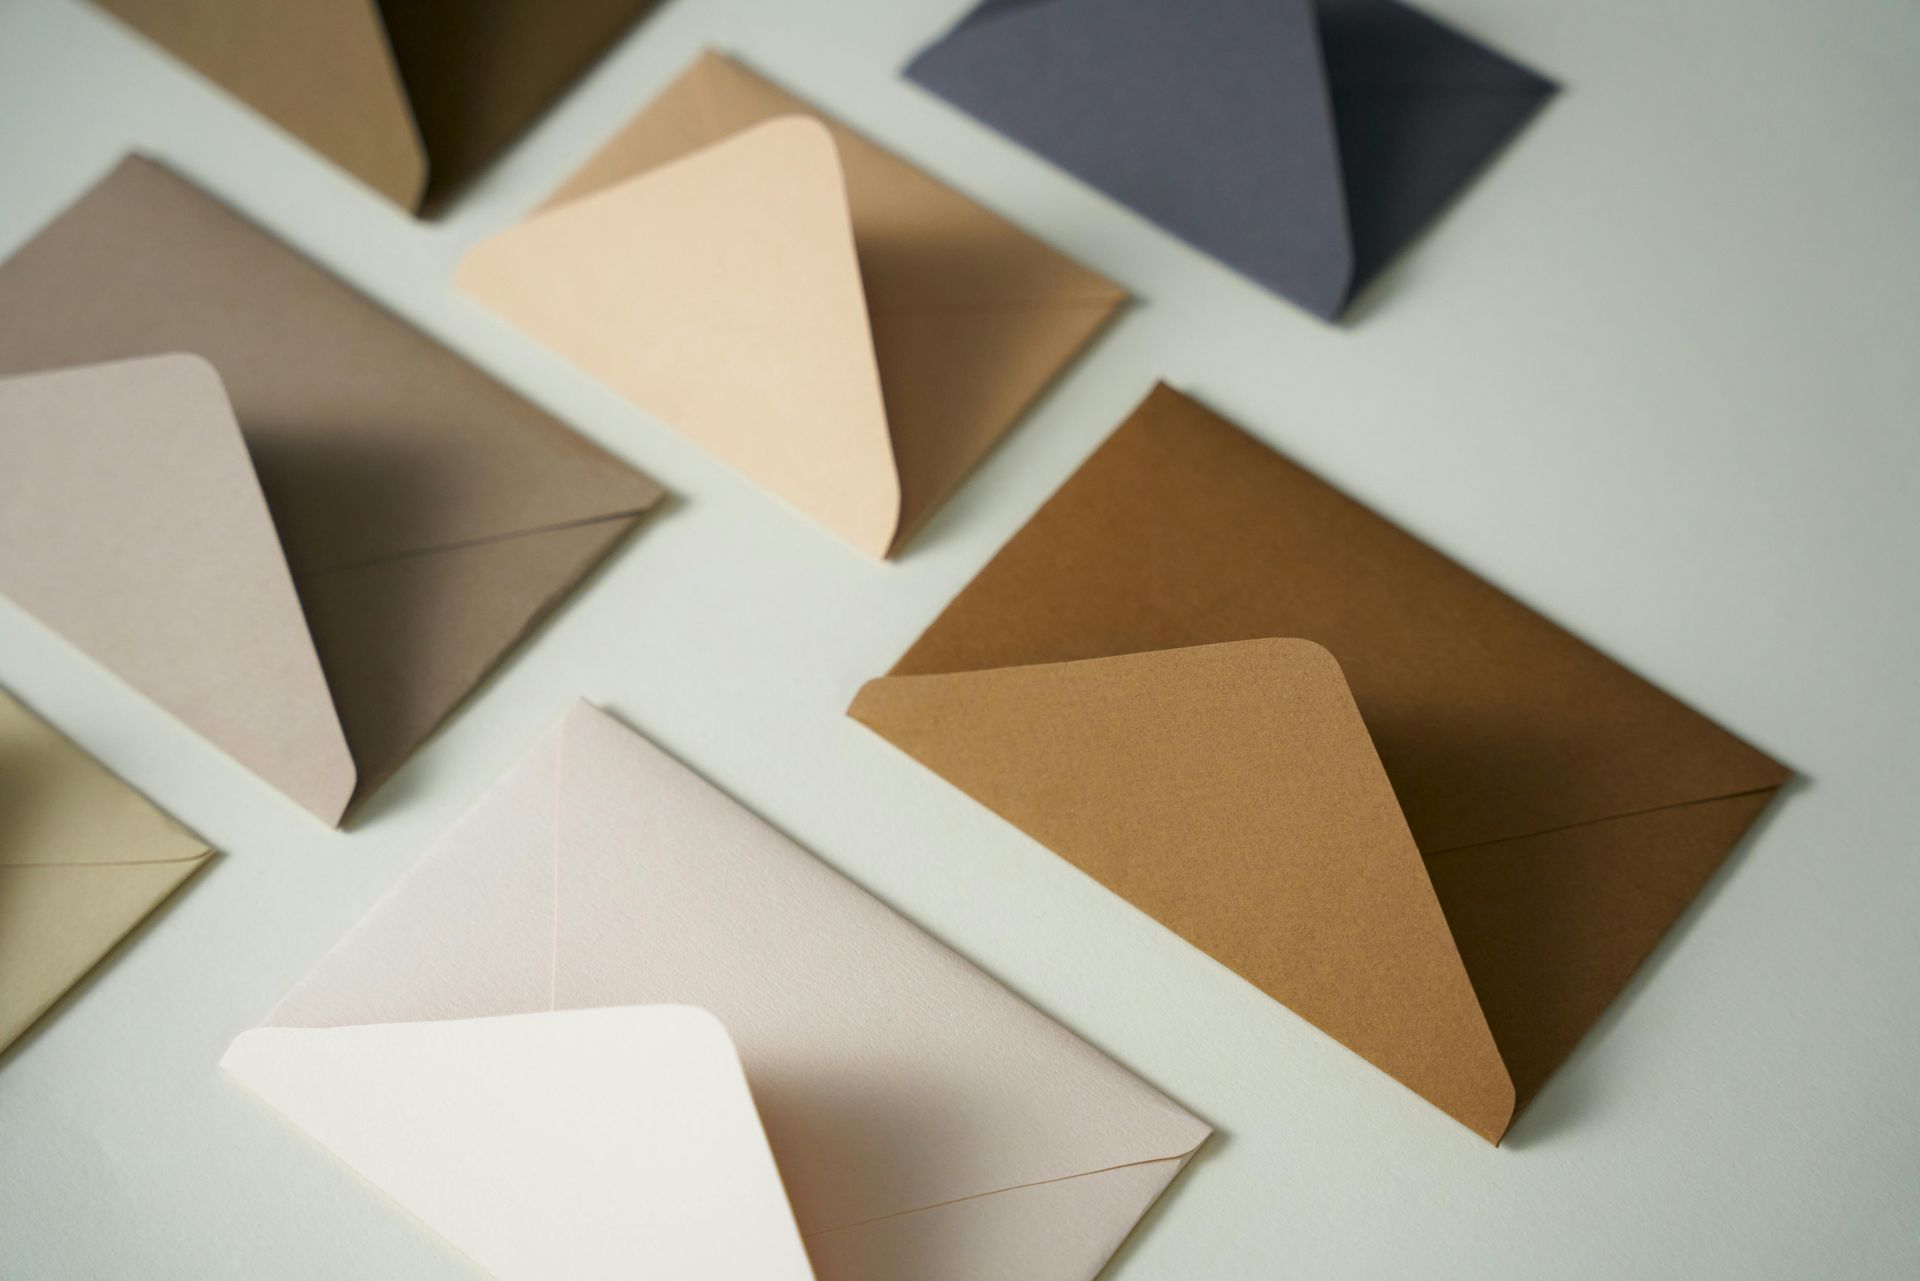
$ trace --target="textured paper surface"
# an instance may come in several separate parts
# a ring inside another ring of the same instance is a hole
[[[212,850],[0,689],[0,1052],[9,1046],[139,924],[212,859]]]
[[[719,1021],[694,1008],[660,1005],[318,1029],[261,1027],[238,1038],[222,1065],[500,1281],[625,1281],[638,1275],[690,1281],[810,1281],[813,1276],[737,1057]]]
[[[710,52],[697,61],[528,219],[477,244],[458,267],[455,285],[862,550],[878,558],[898,549],[1123,302],[1124,292],[730,59]]]
[[[658,487],[173,174],[146,160],[130,158],[0,267],[0,376],[170,353],[193,353],[212,364],[225,386],[295,585],[357,773],[356,803],[378,787],[659,497]],[[170,627],[126,600],[95,602],[130,636]],[[338,807],[302,797],[323,819],[338,820]]]
[[[684,1003],[710,1011],[732,1034],[818,1274],[829,1281],[893,1275],[976,1281],[1011,1275],[1090,1281],[1208,1133],[1207,1127],[609,717],[578,705],[280,1005],[267,1028],[327,1028],[637,1004]]]
[[[1553,94],[1552,83],[1406,6],[1386,0],[1014,0],[986,0],[910,63],[906,75],[1202,250],[1324,318],[1332,318],[1452,199]]]
[[[106,10],[394,202],[411,210],[464,184],[518,136],[656,0],[570,0],[562,5],[526,0],[168,0],[95,0]]]
[[[851,713],[1491,1140],[1583,1036],[1788,776],[1782,766],[1176,392],[1159,387],[962,592],[886,676],[863,689]],[[1320,663],[1274,665],[1273,639],[1311,640],[1336,659],[1426,870],[1403,859],[1395,896],[1353,884],[1401,841],[1376,788],[1355,801],[1373,768],[1352,721],[1330,737],[1340,707]],[[1426,1021],[1397,1017],[1392,974],[1407,963],[1435,980],[1451,966],[1428,925],[1436,897],[1485,1019],[1483,1025],[1428,993]],[[1333,965],[1326,941],[1277,926],[1316,908],[1345,918],[1312,923],[1351,940],[1371,961]],[[1269,782],[1241,776],[1255,752],[1276,762]],[[1490,1028],[1500,1063],[1481,1052]],[[1300,710],[1316,688],[1321,710]]]

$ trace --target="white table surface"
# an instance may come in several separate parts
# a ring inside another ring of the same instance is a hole
[[[0,1278],[473,1280],[472,1269],[214,1068],[218,1058],[578,694],[599,701],[1218,1127],[1220,1132],[1111,1270],[1116,1281],[1259,1281],[1289,1277],[1892,1278],[1920,1277],[1920,643],[1920,6],[1909,0],[1436,0],[1433,7],[1563,80],[1569,88],[1341,329],[1317,323],[898,79],[897,68],[962,7],[956,0],[670,0],[440,222],[414,222],[76,0],[0,0],[0,252],[9,251],[134,146],[163,158],[665,483],[678,496],[419,754],[350,834],[329,832],[0,601],[0,680],[226,854],[0,1064]],[[880,672],[1161,375],[1193,392],[1804,773],[1496,1151],[840,714],[860,681]],[[590,380],[450,292],[449,271],[463,248],[528,208],[708,42],[723,45],[1130,288],[1141,298],[892,566],[869,564]]]

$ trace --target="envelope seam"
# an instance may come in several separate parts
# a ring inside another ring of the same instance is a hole
[[[460,540],[437,545],[386,554],[318,569],[299,572],[293,575],[296,582],[304,582],[333,574],[449,552],[463,550],[620,520],[635,519],[645,514],[647,507],[635,508],[541,526]]]
[[[193,855],[162,859],[134,859],[99,861],[70,861],[0,862],[0,869],[105,867],[154,866],[167,866],[197,862],[211,856],[214,851],[210,846]]]
[[[1770,784],[1623,812],[1493,839],[1472,841],[1431,851],[1421,850],[1423,859],[1545,836],[1629,818],[1638,817],[1677,809],[1752,796],[1775,791],[1784,784],[1784,780]]]

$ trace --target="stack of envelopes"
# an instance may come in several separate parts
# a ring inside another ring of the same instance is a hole
[[[1209,1128],[607,715],[579,704],[224,1060],[226,1068],[461,1248],[484,1260],[518,1259],[508,1278],[633,1275],[569,1269],[582,1235],[632,1241],[622,1217],[666,1223],[697,1183],[664,1206],[635,1206],[618,1194],[634,1180],[665,1100],[634,1099],[616,1071],[594,1070],[616,1033],[659,1002],[697,1006],[717,1019],[735,1043],[814,1268],[821,1281],[861,1279],[1091,1281],[1204,1140]],[[537,1137],[548,1117],[568,1135],[592,1135],[585,1108],[599,1108],[610,1137],[585,1142],[594,1161],[618,1164],[620,1180],[570,1204],[538,1191],[545,1181],[592,1188],[595,1167],[575,1168],[567,1143]],[[604,1045],[551,1011],[595,1010]],[[662,1274],[736,1281],[708,1255],[703,1267]],[[515,1252],[519,1243],[544,1240],[547,1256]],[[570,1091],[582,1100],[572,1110],[553,1099]]]
[[[617,545],[660,494],[653,483],[159,165],[132,157],[0,267],[0,376],[0,460],[0,590],[317,816],[334,823],[393,772],[559,599]]]
[[[1159,387],[997,556],[885,676],[860,691],[853,716],[1485,1137],[1495,1141],[1614,997],[1789,776],[1778,763],[1176,392]]]
[[[526,221],[479,243],[459,265],[456,286],[860,549],[877,558],[898,550],[1125,299],[1125,292],[732,60],[709,52],[682,74]]]

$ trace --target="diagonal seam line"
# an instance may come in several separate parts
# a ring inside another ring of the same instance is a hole
[[[1124,291],[1116,290],[1112,295],[1095,297],[1076,297],[1053,299],[1020,299],[947,303],[910,303],[876,304],[869,302],[869,314],[875,316],[1009,312],[1019,313],[1056,310],[1075,310],[1087,308],[1116,306],[1131,300]]]
[[[159,859],[134,859],[76,862],[37,861],[33,862],[0,862],[0,870],[11,868],[48,868],[162,866],[175,865],[200,861],[212,855],[214,851],[210,846],[197,854],[173,858]]]
[[[802,1234],[802,1240],[810,1240],[835,1233],[997,1195],[1091,1177],[1119,1170],[1172,1161],[1189,1159],[1200,1149],[1198,1145],[1183,1152],[1122,1163],[1093,1170],[1020,1184],[947,1200],[816,1231]]]
[[[651,506],[613,512],[530,528],[454,541],[443,544],[374,556],[362,560],[294,574],[295,582],[303,582],[332,574],[453,551],[466,549],[620,520],[636,519],[649,511]]]
[[[1548,835],[1639,816],[1777,791],[1787,780],[1775,783],[1618,813],[1494,839],[1469,842],[1432,851],[1420,851],[1423,859]]]

